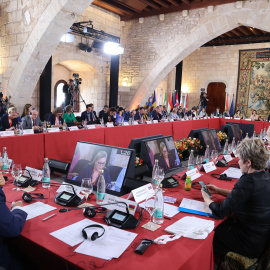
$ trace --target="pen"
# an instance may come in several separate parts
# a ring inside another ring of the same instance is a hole
[[[57,214],[53,214],[43,219],[42,221],[45,221],[56,215]]]
[[[166,216],[163,217],[166,219],[170,220],[172,219]]]

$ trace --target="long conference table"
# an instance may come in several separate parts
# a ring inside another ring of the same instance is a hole
[[[16,248],[18,252],[21,250],[27,253],[37,265],[39,269],[94,269],[99,268],[111,270],[126,269],[133,270],[160,269],[181,270],[196,270],[201,269],[206,270],[210,270],[214,269],[212,243],[214,234],[214,230],[203,240],[196,240],[183,237],[173,242],[169,242],[165,245],[152,244],[142,256],[135,253],[134,251],[143,238],[153,239],[152,240],[162,235],[167,234],[164,230],[169,225],[186,216],[193,216],[195,215],[180,212],[169,220],[165,219],[160,229],[152,232],[140,227],[149,221],[149,215],[146,211],[139,225],[136,229],[128,231],[139,234],[124,253],[119,258],[108,261],[73,252],[77,246],[72,247],[50,235],[50,233],[75,223],[85,218],[82,213],[82,210],[59,213],[58,210],[62,208],[54,202],[54,199],[56,187],[52,186],[48,189],[43,189],[40,184],[34,192],[44,193],[45,199],[41,201],[57,208],[49,213],[34,218],[27,221],[20,236],[13,240],[13,244]],[[186,198],[203,201],[200,188],[189,191],[185,191],[184,186],[184,180],[179,180],[179,186],[175,188],[164,188],[164,195],[178,198],[174,206],[178,206],[183,198]],[[202,180],[205,184],[211,183],[223,188],[232,189],[237,180],[227,181],[221,181],[211,177],[211,173],[201,173],[204,175],[194,181]],[[5,185],[4,190],[7,198],[7,202],[15,201],[21,198],[23,190],[15,190],[11,180]],[[104,224],[103,214],[97,214],[92,221]],[[215,227],[221,223],[221,220],[214,220],[213,218],[202,216],[195,216],[204,219],[209,219],[215,221]],[[213,201],[221,202],[224,198],[219,195],[213,194]],[[88,202],[95,204],[95,195],[91,194]],[[41,220],[55,212],[56,216],[44,221]],[[226,168],[217,168],[214,173],[222,173]],[[234,159],[230,164],[236,164],[238,160]],[[184,172],[182,172],[177,175],[181,177]]]
[[[264,128],[268,129],[270,123],[268,122],[223,119],[219,118],[210,119],[192,120],[147,124],[142,124],[130,126],[104,127],[96,126],[96,128],[84,130],[63,131],[52,133],[25,135],[16,135],[8,137],[0,137],[0,151],[2,151],[3,147],[7,147],[8,156],[16,163],[21,164],[23,169],[26,166],[37,168],[42,168],[44,157],[45,157],[66,162],[71,162],[77,142],[82,141],[127,148],[131,140],[135,138],[144,137],[158,134],[167,135],[172,135],[175,141],[181,138],[187,137],[192,129],[209,128],[220,129],[221,125],[227,124],[225,122],[230,122],[254,124],[254,130],[258,133]]]

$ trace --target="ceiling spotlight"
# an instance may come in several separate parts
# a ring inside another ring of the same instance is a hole
[[[69,43],[74,42],[74,35],[67,33],[61,37],[61,42],[64,42]]]
[[[124,53],[124,48],[120,46],[120,44],[119,43],[111,42],[106,42],[104,45],[103,49],[104,53],[112,55],[119,55]]]
[[[91,33],[89,34],[94,33],[94,31],[93,27],[89,27],[86,26],[83,28],[83,32],[86,33]]]
[[[79,43],[78,46],[80,50],[90,53],[92,50],[92,48],[87,44]]]

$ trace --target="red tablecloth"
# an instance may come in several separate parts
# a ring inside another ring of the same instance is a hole
[[[209,119],[208,122],[208,128],[211,129],[220,129],[220,119],[218,118],[212,118],[214,119]]]
[[[27,166],[35,168],[42,168],[44,161],[44,138],[43,134],[35,134],[31,135],[25,135],[19,136],[19,135],[8,137],[0,137],[0,151],[2,154],[3,147],[7,147],[7,152],[9,158],[14,160],[15,163],[20,164],[24,169],[26,165]]]
[[[56,210],[27,221],[21,235],[16,241],[16,247],[22,247],[42,269],[88,269],[90,261],[96,265],[105,269],[129,269],[133,270],[160,269],[171,269],[195,270],[199,269],[208,270],[213,270],[213,256],[212,241],[214,233],[212,231],[205,240],[195,240],[182,237],[178,240],[169,243],[165,245],[153,245],[147,250],[143,256],[135,254],[134,251],[143,238],[154,239],[159,236],[165,234],[164,228],[183,217],[190,214],[179,213],[170,220],[165,220],[160,229],[154,232],[143,229],[141,226],[149,221],[149,216],[146,212],[140,224],[136,229],[130,231],[139,234],[129,248],[123,253],[119,259],[114,259],[105,263],[103,260],[72,252],[78,247],[71,247],[50,235],[51,232],[72,224],[83,219],[82,211],[73,211],[65,213],[59,213],[58,211],[61,207],[54,202],[55,187],[52,187],[48,190],[38,186],[35,192],[40,192],[44,194],[46,199],[42,201],[58,208]],[[189,191],[184,191],[184,180],[179,180],[179,187],[172,189],[164,189],[166,195],[178,198],[175,206],[179,205],[183,197],[194,199],[202,201],[201,191],[196,189]],[[215,184],[220,187],[232,189],[236,180],[230,182],[222,181],[215,179],[208,174],[204,174],[199,180]],[[23,192],[12,190],[14,186],[10,183],[3,188],[9,202],[20,198]],[[104,224],[103,218],[103,214],[98,214],[92,220],[96,222]],[[58,214],[55,217],[43,222],[42,219],[54,213]],[[222,221],[202,216],[196,216],[200,218],[214,220],[216,226]],[[220,202],[222,197],[218,195],[213,195],[213,200]],[[219,168],[213,173],[220,173],[227,168]],[[90,203],[95,203],[95,196],[91,195]]]
[[[189,134],[192,129],[192,124],[193,120],[188,120],[190,121],[181,121],[173,122],[173,136],[174,140],[178,140],[182,138],[188,137]]]
[[[79,141],[94,142],[92,143],[104,144],[104,132],[105,128],[95,128],[97,129],[84,130],[80,130],[60,132],[44,134],[45,139],[44,143],[45,151],[45,156],[49,158],[66,162],[71,162],[77,142]]]

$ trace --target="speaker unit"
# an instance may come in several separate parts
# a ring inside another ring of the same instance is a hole
[[[70,164],[70,163],[59,161],[58,160],[50,159],[48,162],[50,169],[52,173],[54,172],[58,172],[63,174],[67,174]]]

